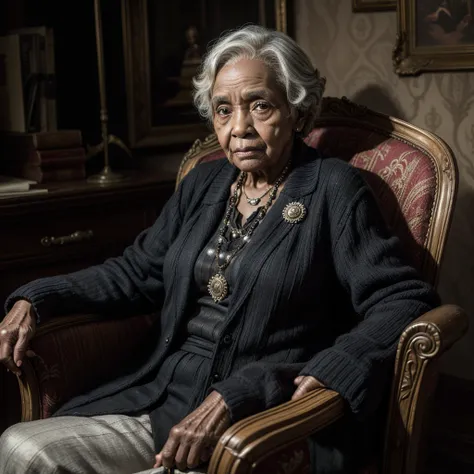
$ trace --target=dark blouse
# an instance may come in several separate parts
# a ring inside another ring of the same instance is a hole
[[[163,446],[167,439],[171,428],[178,423],[201,403],[196,387],[204,387],[211,367],[211,360],[215,345],[220,338],[228,311],[229,302],[238,272],[242,251],[238,252],[224,272],[225,276],[229,283],[229,295],[219,303],[214,302],[208,291],[207,286],[209,279],[216,273],[217,268],[215,256],[218,233],[218,229],[200,254],[196,262],[194,273],[195,284],[198,289],[198,298],[195,309],[183,332],[183,341],[179,349],[170,355],[160,368],[156,380],[168,380],[172,372],[170,381],[153,411],[160,424],[160,431],[154,434],[156,445]],[[224,242],[221,249],[220,262],[241,243],[241,237],[232,237],[232,232],[228,229],[224,237]],[[242,216],[236,209],[231,216],[231,228],[244,230],[257,214],[257,208],[242,227]]]

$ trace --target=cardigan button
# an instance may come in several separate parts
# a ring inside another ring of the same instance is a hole
[[[218,373],[214,373],[216,374],[213,374],[212,378],[214,382],[218,382],[220,379],[220,377]]]
[[[226,345],[230,345],[232,341],[232,336],[230,334],[226,334],[223,339],[223,343]]]
[[[167,345],[169,343],[170,339],[170,337],[166,337],[165,342]]]

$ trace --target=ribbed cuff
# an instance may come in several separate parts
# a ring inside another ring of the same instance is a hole
[[[5,314],[6,314],[10,311],[14,304],[18,301],[26,301],[31,304],[36,315],[36,323],[38,324],[40,321],[37,305],[30,298],[20,295],[16,296],[10,295],[6,301],[5,306]]]
[[[321,382],[327,387],[339,393],[348,403],[353,413],[359,414],[363,407],[368,385],[368,369],[364,368],[360,363],[353,358],[332,348],[330,348],[320,352],[308,362],[299,374],[313,376]]]
[[[10,294],[5,303],[5,313],[9,312],[16,301],[21,300],[25,300],[31,303],[37,315],[37,322],[43,321],[53,315],[54,311],[61,311],[59,302],[68,296],[69,292],[69,284],[60,277],[51,277],[36,280],[20,287],[11,294]]]
[[[265,405],[258,390],[256,390],[248,380],[238,377],[231,377],[223,381],[217,382],[210,387],[210,391],[214,390],[221,394],[229,410],[231,421],[234,423],[242,419],[264,410]]]

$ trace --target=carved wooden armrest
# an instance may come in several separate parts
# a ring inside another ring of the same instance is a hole
[[[96,315],[74,315],[76,316],[59,317],[38,327],[37,333],[31,342],[31,348],[36,355],[29,359],[25,359],[22,368],[22,374],[18,379],[21,402],[21,422],[48,417],[61,405],[74,396],[81,394],[114,377],[118,376],[131,355],[135,355],[143,345],[143,340],[150,331],[153,321],[153,315],[131,317],[116,319],[109,319]],[[19,400],[8,400],[7,404],[15,405]],[[9,383],[13,383],[14,378],[9,376]]]
[[[226,473],[239,474],[253,472],[268,472],[261,467],[267,459],[283,448],[301,440],[333,423],[343,416],[345,403],[339,394],[331,390],[319,388],[295,401],[291,401],[242,420],[228,429],[221,438],[213,454],[207,474],[222,474]]]
[[[409,474],[418,472],[418,458],[421,451],[420,442],[424,419],[429,410],[431,399],[435,391],[438,374],[438,363],[441,355],[466,333],[468,326],[468,317],[461,307],[453,305],[443,305],[425,314],[409,325],[403,333],[399,341],[395,366],[395,373],[390,403],[384,459],[384,473],[391,474],[405,473]]]
[[[453,305],[444,305],[425,314],[408,326],[401,336],[398,346],[387,431],[383,474],[415,473],[417,468],[420,432],[424,415],[428,407],[428,397],[433,394],[437,378],[439,357],[466,332],[468,324],[467,314],[460,308]],[[269,459],[277,453],[319,431],[343,416],[345,403],[340,395],[333,391],[325,389],[317,389],[299,400],[291,401],[238,422],[225,432],[214,451],[208,470],[208,474],[248,474],[252,472],[268,472]],[[294,459],[288,462],[299,462],[299,453],[303,453],[305,445],[296,447]]]

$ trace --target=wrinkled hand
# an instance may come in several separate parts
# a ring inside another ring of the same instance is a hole
[[[33,355],[32,351],[28,351],[28,345],[36,330],[36,315],[30,303],[24,300],[20,300],[16,302],[0,324],[0,362],[4,364],[9,370],[17,375],[22,374],[20,369],[25,355]]]
[[[213,390],[199,407],[171,429],[169,437],[162,450],[156,457],[155,469],[162,466],[169,468],[176,466],[181,470],[194,468],[210,459],[213,449],[224,432],[231,424],[228,409],[221,395]]]
[[[315,378],[311,376],[298,376],[294,381],[294,383],[297,387],[291,399],[292,400],[296,400],[302,397],[311,391],[320,388],[325,388],[325,386]]]

